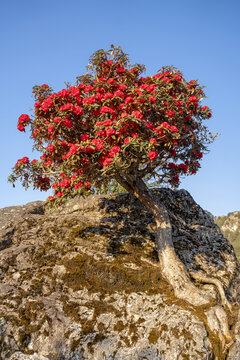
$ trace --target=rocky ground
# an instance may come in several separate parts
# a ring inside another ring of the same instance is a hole
[[[228,313],[229,326],[233,341],[230,348],[221,342],[217,333],[206,324],[206,314],[209,309],[197,308],[175,298],[173,291],[160,275],[154,243],[155,224],[152,217],[136,198],[126,193],[114,195],[92,195],[86,198],[82,197],[69,201],[55,212],[44,210],[42,202],[35,202],[22,206],[0,209],[0,359],[23,360],[173,360],[217,359],[240,360],[240,319],[237,312],[237,306],[240,302],[240,285],[239,265],[232,246],[223,236],[210,214],[201,209],[187,191],[156,190],[152,190],[157,201],[165,203],[171,219],[174,244],[178,255],[190,272],[200,272],[220,280],[230,301],[236,304],[232,314]],[[219,303],[218,292],[213,284],[197,284],[213,295]]]

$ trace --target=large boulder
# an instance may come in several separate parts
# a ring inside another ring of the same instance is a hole
[[[155,224],[153,217],[137,199],[129,194],[95,195],[73,199],[55,211],[44,210],[42,201],[0,210],[0,359],[21,360],[104,360],[144,360],[224,359],[235,360],[240,358],[240,339],[238,332],[240,325],[237,316],[229,315],[229,326],[235,341],[227,352],[217,335],[206,325],[206,308],[195,308],[186,302],[176,299],[172,289],[161,276],[154,244]],[[176,252],[189,272],[200,272],[220,280],[229,300],[236,303],[240,302],[240,285],[239,265],[232,246],[223,236],[210,214],[202,209],[185,190],[156,189],[151,191],[156,200],[164,203],[168,210],[173,228],[173,239]],[[214,284],[198,284],[219,301],[219,296]]]

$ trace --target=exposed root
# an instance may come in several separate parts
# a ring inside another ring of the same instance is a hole
[[[227,314],[221,305],[212,306],[214,301],[211,295],[195,286],[191,280],[189,275],[185,268],[184,264],[179,259],[175,251],[172,239],[172,227],[167,209],[161,204],[157,203],[149,191],[146,185],[136,171],[126,174],[126,179],[122,178],[120,175],[116,176],[116,180],[131,193],[139,199],[149,210],[153,215],[157,225],[155,240],[161,273],[166,280],[173,288],[174,293],[177,298],[185,301],[194,306],[205,306],[210,307],[205,312],[206,320],[210,330],[220,339],[223,352],[232,345],[233,340],[229,331],[228,318]],[[197,280],[206,283],[214,284],[218,290],[221,300],[223,306],[227,308],[232,312],[232,306],[227,299],[222,285],[219,280],[207,276],[201,272],[191,272],[190,275]]]
[[[229,348],[230,348],[233,343],[233,339],[231,335],[229,330],[228,319],[227,315],[225,311],[221,306],[217,305],[217,306],[212,307],[208,310],[205,313],[205,314],[207,318],[207,323],[211,331],[216,334],[219,338],[221,342],[222,347],[222,351],[224,352]]]
[[[176,297],[185,301],[189,303],[194,306],[203,306],[210,305],[214,300],[211,295],[200,289],[193,284],[185,269],[184,265],[180,262],[175,253],[174,249],[170,247],[164,247],[166,248],[159,253],[159,260],[161,272],[163,276],[173,288],[174,293]]]
[[[221,300],[221,304],[225,307],[229,309],[232,314],[233,309],[232,306],[232,305],[227,299],[224,289],[220,281],[220,280],[217,279],[212,277],[207,276],[205,273],[197,271],[198,272],[189,271],[189,272],[191,276],[194,280],[197,280],[203,283],[207,283],[214,284],[216,287],[220,296]]]

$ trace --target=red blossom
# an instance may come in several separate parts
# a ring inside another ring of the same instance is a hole
[[[156,98],[151,96],[150,95],[149,100],[150,102],[155,103],[156,103]]]
[[[196,97],[197,96],[192,96],[190,97],[189,98],[189,102],[197,102],[198,101]]]
[[[111,99],[113,98],[113,94],[109,92],[107,92],[104,96],[105,101],[106,100]]]
[[[81,141],[85,141],[89,139],[89,135],[87,134],[83,134],[81,137]]]
[[[64,193],[63,195],[63,192],[57,192],[56,195],[56,197],[60,197],[58,198],[63,197]]]
[[[107,167],[111,167],[111,174],[118,171],[119,160],[123,160],[121,166],[126,165],[126,170],[134,163],[147,171],[159,165],[164,184],[168,182],[175,187],[179,181],[178,175],[190,174],[196,172],[199,166],[197,160],[202,157],[201,149],[205,149],[194,138],[194,134],[201,130],[199,124],[204,119],[211,116],[210,109],[206,106],[201,107],[197,105],[204,96],[196,81],[185,82],[180,72],[176,72],[172,67],[166,68],[154,76],[140,77],[141,67],[130,68],[127,62],[111,59],[110,52],[104,60],[96,60],[97,66],[93,64],[94,70],[87,76],[82,78],[84,82],[50,95],[51,89],[46,85],[41,88],[37,87],[35,98],[39,100],[35,104],[35,117],[32,121],[27,114],[22,114],[19,118],[17,127],[22,132],[31,121],[32,126],[32,136],[37,147],[42,149],[41,161],[33,160],[30,166],[21,166],[29,163],[27,157],[18,160],[16,173],[30,169],[38,173],[45,173],[58,172],[62,175],[56,181],[55,174],[50,180],[55,193],[53,199],[69,197],[75,192],[84,193],[89,188],[109,173]],[[36,186],[42,190],[49,188],[49,181],[38,178]],[[172,163],[166,163],[166,159],[172,159]],[[198,150],[191,152],[190,148]]]
[[[86,104],[92,104],[96,103],[96,101],[95,97],[91,96],[90,97],[84,98],[82,102],[83,102],[84,106]]]
[[[167,77],[163,77],[161,80],[167,83],[170,83],[172,81]]]
[[[175,116],[175,112],[172,110],[168,110],[167,109],[166,114],[169,118],[174,118]]]
[[[168,163],[169,168],[174,169],[178,168],[176,167],[178,166],[174,163],[170,162],[171,163]]]
[[[155,151],[150,151],[148,154],[149,159],[152,160],[153,160],[158,157],[158,153]]]
[[[85,91],[85,93],[87,93],[91,91],[92,89],[93,91],[93,86],[89,85],[86,85],[84,89]]]
[[[17,129],[22,132],[25,131],[25,128],[23,124],[19,123],[17,126]]]
[[[114,110],[106,106],[103,106],[100,111],[101,114],[108,113],[113,114],[116,112]]]
[[[181,101],[175,101],[175,105],[178,107],[182,106],[182,105]]]
[[[143,119],[143,116],[141,112],[139,111],[133,111],[132,114],[134,117],[141,119]]]
[[[75,97],[78,97],[80,95],[80,91],[79,87],[73,86],[72,85],[69,89],[69,91],[71,95],[71,96]]]
[[[106,131],[106,136],[110,136],[116,133],[116,130],[112,128],[108,128]]]
[[[49,126],[48,129],[48,133],[51,134],[52,133],[54,129],[54,125],[53,124]]]
[[[63,104],[60,108],[60,111],[73,110],[75,109],[74,105],[72,103],[68,103],[64,105]]]

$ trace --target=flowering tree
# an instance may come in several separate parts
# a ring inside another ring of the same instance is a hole
[[[149,210],[153,215],[157,223],[156,242],[161,273],[173,287],[176,296],[195,305],[209,304],[209,296],[193,284],[183,265],[176,255],[173,244],[171,225],[167,211],[163,206],[156,203],[146,183],[149,179],[154,178],[156,184],[178,187],[180,176],[195,174],[200,168],[199,161],[214,138],[203,123],[212,116],[208,106],[201,106],[201,100],[206,96],[196,80],[186,81],[181,72],[172,67],[165,67],[153,76],[140,76],[146,68],[139,64],[132,66],[127,55],[120,48],[112,45],[110,51],[98,50],[90,58],[86,75],[78,77],[76,85],[67,87],[56,93],[46,84],[32,88],[35,98],[35,112],[32,118],[25,114],[20,115],[17,126],[19,131],[24,132],[26,126],[31,126],[31,137],[35,143],[33,148],[41,152],[40,159],[30,161],[27,156],[18,160],[9,179],[13,184],[19,177],[26,189],[30,185],[43,191],[53,188],[53,196],[48,197],[47,201],[53,207],[68,199],[80,194],[85,195],[104,192],[114,182],[138,198]]]

